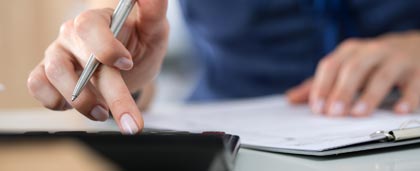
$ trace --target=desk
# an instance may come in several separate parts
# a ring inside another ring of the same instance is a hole
[[[374,152],[350,154],[342,157],[338,156],[326,158],[314,157],[308,157],[293,155],[278,154],[245,149],[241,149],[238,156],[235,171],[263,171],[274,170],[297,171],[307,170],[314,171],[383,171],[416,171],[420,170],[420,144],[415,147],[407,148],[400,150],[393,150],[389,152],[384,152],[387,150],[379,150]]]
[[[244,149],[240,149],[235,167],[235,171],[254,171],[283,170],[290,171],[301,170],[324,171],[333,170],[348,171],[352,170],[369,171],[407,171],[411,170],[416,171],[420,170],[420,145],[416,145],[405,148],[388,150],[390,149],[385,149],[373,151],[329,157],[311,157],[295,155],[280,154]],[[30,130],[65,131],[75,130],[96,131],[114,131],[118,130],[117,126],[112,121],[102,122],[94,122],[86,119],[75,111],[55,112],[44,109],[33,109],[31,110],[0,110],[0,131],[6,131],[21,132]]]

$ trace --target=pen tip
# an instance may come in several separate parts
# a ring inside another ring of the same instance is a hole
[[[72,103],[75,99],[76,101],[77,96],[75,96],[73,95],[71,99]]]

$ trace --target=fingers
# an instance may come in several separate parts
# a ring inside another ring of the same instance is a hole
[[[413,77],[409,77],[407,83],[400,88],[402,93],[402,96],[394,106],[394,111],[398,114],[405,114],[414,112],[418,107],[420,102],[420,70],[419,70],[414,73]]]
[[[287,91],[286,94],[288,100],[290,104],[298,104],[307,103],[309,99],[309,94],[311,89],[312,83],[312,79],[311,79],[304,81],[304,82],[296,87],[292,88],[292,89]]]
[[[68,32],[72,35],[73,39],[69,39],[66,33],[62,33],[64,36],[60,39],[66,47],[68,49],[72,49],[72,52],[79,51],[74,49],[72,46],[77,45],[83,52],[79,54],[75,54],[76,57],[83,58],[80,60],[86,60],[86,57],[93,53],[100,62],[106,65],[117,68],[121,70],[130,70],[133,66],[132,56],[125,46],[117,39],[114,36],[110,29],[111,18],[113,11],[112,9],[100,9],[98,10],[91,10],[83,13],[74,19],[74,23],[67,23],[61,28],[62,32]]]
[[[369,80],[367,86],[364,90],[361,96],[357,101],[350,113],[354,116],[367,116],[373,112],[379,105],[392,88],[402,77],[405,72],[405,68],[407,68],[407,65],[404,60],[400,60],[400,58],[396,57],[392,57],[383,64],[380,68],[375,71]]]
[[[359,40],[351,39],[339,45],[336,51],[333,52],[322,60],[319,64],[315,74],[313,86],[310,95],[310,100],[311,108],[314,113],[320,114],[325,112],[325,103],[329,94],[333,87],[339,72],[340,67],[345,60],[350,57],[359,46]]]
[[[107,105],[98,96],[93,89],[89,84],[82,92],[76,101],[71,102],[71,95],[74,88],[78,80],[78,76],[75,71],[74,63],[72,63],[72,56],[57,44],[53,43],[46,51],[45,64],[45,74],[52,86],[56,88],[60,94],[62,94],[65,99],[75,108],[81,113],[91,119],[99,121],[105,121],[108,117],[108,112]]]
[[[131,96],[131,94],[126,85],[119,71],[115,69],[104,66],[100,66],[97,71],[100,76],[94,78],[95,85],[99,90],[103,96],[111,111],[115,119],[123,133],[130,134],[134,134],[139,132],[143,127],[143,120],[140,112],[134,100]]]
[[[351,59],[347,60],[342,66],[340,70],[337,78],[328,98],[326,108],[326,114],[330,116],[340,116],[348,114],[352,104],[352,102],[358,91],[364,84],[365,79],[369,74],[387,55],[382,52],[386,51],[382,49],[379,43],[371,41],[373,42],[366,43],[353,52]]]
[[[45,74],[45,68],[43,64],[40,64],[31,72],[28,78],[27,84],[28,88],[29,91],[32,96],[39,101],[40,101],[43,106],[52,110],[65,110],[73,108],[71,106],[53,86],[49,81]]]
[[[324,113],[330,116],[341,116],[350,113],[355,116],[366,116],[372,112],[381,102],[384,97],[388,94],[393,85],[395,85],[404,74],[408,65],[407,60],[400,60],[408,58],[403,58],[396,53],[390,53],[386,47],[379,41],[365,41],[351,40],[341,44],[338,49],[322,60],[318,66],[313,85],[310,94],[310,101],[313,112],[318,113]],[[357,93],[364,85],[367,85],[360,99],[353,105],[353,101]],[[415,98],[408,95],[406,98],[410,98],[410,104],[402,105],[403,110],[407,105],[414,106]]]

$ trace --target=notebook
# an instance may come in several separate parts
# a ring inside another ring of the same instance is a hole
[[[241,136],[241,146],[246,148],[276,152],[308,155],[323,156],[373,149],[391,147],[419,143],[420,129],[418,129],[420,117],[420,113],[415,113],[403,116],[399,116],[388,110],[378,110],[371,117],[361,118],[348,117],[336,118],[330,118],[313,114],[307,105],[295,106],[290,106],[284,96],[278,95],[261,98],[235,101],[200,104],[186,104],[161,107],[157,106],[150,112],[144,115],[145,123],[146,128],[179,130],[179,131],[202,132],[208,130],[217,131],[221,131]]]

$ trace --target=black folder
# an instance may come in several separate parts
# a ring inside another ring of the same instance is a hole
[[[21,134],[8,134],[6,133],[0,134],[0,142],[34,141],[39,140],[44,141],[69,138],[77,140],[83,143],[105,158],[111,161],[123,170],[172,170],[195,171],[228,171],[232,169],[239,146],[239,137],[221,132],[212,132],[194,133],[166,131],[145,131],[141,134],[137,135],[123,135],[118,132],[99,132],[95,133],[79,132],[57,132],[53,133],[45,132],[29,132]]]

